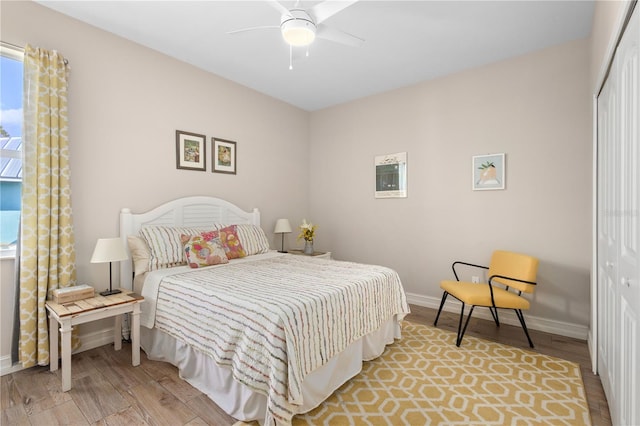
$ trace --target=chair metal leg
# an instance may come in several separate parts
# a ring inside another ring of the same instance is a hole
[[[459,347],[466,331],[468,325],[471,318],[472,313],[475,307],[476,306],[472,305],[466,320],[464,326],[461,331],[461,328],[464,315],[465,305],[466,304],[462,303],[461,313],[460,315],[458,331],[457,335],[456,346]]]
[[[524,318],[522,311],[519,309],[515,309],[516,314],[520,322],[528,340],[529,344],[531,348],[534,348],[534,345],[530,337]]]
[[[437,326],[437,323],[442,310],[445,303],[446,299],[448,295],[448,292],[444,291],[443,294],[441,302],[436,318],[434,322],[434,326]]]
[[[498,310],[497,308],[489,307],[489,309],[496,324],[499,328],[500,324],[498,314]]]

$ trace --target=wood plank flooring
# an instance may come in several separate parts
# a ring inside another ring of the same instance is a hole
[[[36,367],[1,377],[0,394],[2,414],[0,420],[2,425],[166,425],[207,425],[230,426],[236,422],[203,394],[179,378],[176,368],[166,363],[148,360],[145,354],[141,352],[141,366],[132,368],[130,346],[124,343],[122,350],[115,352],[110,344],[72,356],[72,390],[62,393],[60,370],[50,373],[47,367]],[[573,361],[580,364],[594,426],[606,426],[611,424],[608,407],[599,378],[592,374],[587,344],[583,341],[531,330],[531,335],[536,347],[535,351]],[[523,332],[519,327],[503,325],[498,329],[492,321],[472,319],[467,334],[527,349],[528,345]],[[407,320],[432,326],[436,312],[432,309],[411,305],[412,313]],[[439,328],[455,331],[457,327],[457,315],[444,312],[438,324]]]

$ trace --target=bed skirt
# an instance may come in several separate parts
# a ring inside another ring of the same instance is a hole
[[[169,335],[158,330],[141,327],[141,345],[150,360],[169,362],[178,368],[180,377],[205,394],[229,415],[245,422],[256,420],[262,424],[267,411],[267,397],[234,380],[230,369],[217,365],[212,359]],[[388,320],[377,330],[367,335],[348,346],[345,350],[305,378],[302,391],[304,402],[297,411],[298,414],[307,412],[318,406],[343,384],[361,371],[363,361],[374,359],[382,354],[386,345],[401,337],[401,328],[396,316]]]

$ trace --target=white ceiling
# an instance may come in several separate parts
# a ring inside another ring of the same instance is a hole
[[[309,49],[309,58],[300,52],[289,71],[289,50],[278,30],[253,31],[230,35],[229,31],[255,26],[280,25],[280,13],[266,2],[248,1],[54,1],[42,0],[40,4],[188,63],[306,110],[312,111],[490,63],[590,35],[594,1],[381,1],[361,0],[328,19],[323,23],[365,39],[363,46],[357,49],[317,38]],[[302,1],[300,5],[306,9],[319,1]],[[295,1],[281,1],[288,8],[293,8]]]

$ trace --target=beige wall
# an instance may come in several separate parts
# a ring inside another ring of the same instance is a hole
[[[278,217],[289,217],[293,224],[303,216],[319,224],[317,247],[333,251],[338,258],[388,265],[398,270],[411,297],[426,305],[440,299],[439,280],[451,276],[449,265],[453,258],[484,262],[495,247],[530,252],[541,257],[540,286],[530,315],[557,323],[588,325],[591,212],[591,175],[590,96],[622,2],[597,2],[592,40],[570,43],[481,68],[309,114],[29,2],[2,2],[1,40],[59,50],[71,61],[70,126],[74,212],[79,282],[104,285],[107,275],[106,267],[88,263],[97,238],[117,235],[119,208],[126,206],[141,212],[174,197],[203,194],[221,196],[247,209],[259,206],[267,234]],[[229,176],[175,169],[174,133],[177,128],[238,141],[238,176]],[[374,155],[401,151],[409,152],[409,199],[374,200]],[[494,152],[507,153],[507,190],[471,192],[470,156]],[[0,359],[9,355],[13,260],[2,260]]]
[[[455,259],[487,264],[491,251],[498,248],[529,253],[540,258],[539,283],[529,316],[546,321],[578,325],[587,328],[590,314],[589,285],[591,242],[591,119],[589,89],[589,41],[582,40],[313,113],[311,119],[311,218],[320,224],[318,244],[339,258],[387,265],[399,271],[406,291],[423,304],[437,307],[441,296],[440,280],[452,277],[450,266]],[[374,156],[404,151],[408,153],[408,199],[374,199]],[[506,153],[506,191],[471,191],[471,156],[489,153]]]
[[[118,235],[118,213],[122,207],[130,207],[134,212],[144,211],[173,198],[191,195],[211,195],[226,199],[247,210],[257,207],[261,210],[263,226],[275,247],[276,238],[271,232],[277,218],[285,216],[296,222],[307,214],[308,173],[307,169],[309,113],[95,28],[71,19],[31,2],[2,2],[2,41],[22,46],[27,44],[60,51],[70,61],[69,106],[72,192],[76,242],[78,281],[101,289],[108,285],[108,266],[89,263],[96,239]],[[175,163],[175,133],[179,129],[237,141],[237,175],[211,174],[209,141],[206,172],[177,170]],[[13,293],[6,292],[5,269],[12,269],[11,262],[2,261],[2,336],[0,357],[9,353],[10,309],[6,309]]]

